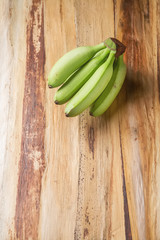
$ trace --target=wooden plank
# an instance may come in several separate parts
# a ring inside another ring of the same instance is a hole
[[[126,180],[126,185],[129,207],[129,213],[131,225],[132,239],[159,239],[159,233],[156,229],[157,216],[156,215],[159,211],[157,207],[158,202],[157,193],[156,178],[158,167],[156,163],[159,158],[156,152],[159,148],[157,149],[156,142],[159,138],[159,135],[156,129],[156,122],[159,117],[158,110],[159,106],[157,90],[156,47],[156,18],[154,17],[156,14],[156,5],[155,1],[122,1],[118,4],[120,9],[117,21],[116,36],[127,45],[126,60],[128,71],[125,86],[118,99],[120,107],[120,112],[119,116],[122,146],[122,153],[124,161],[124,169]]]
[[[19,162],[19,175],[18,179],[17,192],[15,216],[15,223],[16,239],[38,239],[38,229],[40,209],[41,185],[41,180],[45,167],[45,150],[44,146],[45,130],[45,91],[44,66],[45,57],[44,48],[44,24],[43,1],[33,1],[29,8],[29,12],[26,29],[26,59],[25,80],[22,119],[22,129],[21,150]]]
[[[46,91],[46,120],[45,143],[45,154],[47,166],[42,182],[41,205],[41,212],[39,230],[39,239],[73,239],[76,215],[77,201],[78,170],[79,164],[79,125],[78,118],[69,119],[65,117],[64,110],[64,106],[58,106],[54,104],[53,97],[56,90],[49,90],[46,81],[46,87],[49,91]],[[66,1],[57,1],[47,0],[45,3],[45,50],[46,54],[45,73],[46,79],[51,68],[56,61],[68,51],[76,47],[76,40],[74,18],[74,4],[72,0]]]
[[[88,111],[87,111],[80,116],[79,125],[80,123],[80,138],[79,140],[81,157],[80,159],[79,184],[78,189],[79,193],[78,202],[78,208],[75,235],[75,239],[125,239],[124,232],[124,221],[123,204],[122,185],[121,162],[121,156],[119,140],[119,127],[116,115],[112,117],[112,111],[110,111],[102,117],[95,119],[89,116]],[[76,21],[78,45],[94,45],[109,37],[114,35],[114,21],[113,2],[111,1],[85,1],[76,1],[75,7],[76,11]]]
[[[1,18],[0,23],[0,42],[1,46],[0,61],[0,137],[0,207],[0,239],[12,239],[15,234],[15,228],[14,221],[16,202],[18,176],[19,168],[18,168],[21,149],[22,119],[23,96],[26,61],[26,24],[25,19],[28,14],[28,11],[25,4],[25,1],[12,2],[8,1],[0,1],[0,14]]]

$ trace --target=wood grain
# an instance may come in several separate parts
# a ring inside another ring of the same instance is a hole
[[[44,147],[45,125],[45,90],[44,67],[45,60],[44,41],[44,17],[43,2],[34,1],[30,7],[26,30],[26,65],[25,82],[23,103],[22,124],[21,153],[19,163],[19,175],[17,189],[15,220],[16,237],[19,239],[29,238],[36,239],[38,238],[38,233],[37,228],[39,221],[40,202],[41,184],[41,180],[45,167],[45,151]]]
[[[160,136],[159,132],[160,120],[160,52],[159,48],[160,40],[160,8],[159,1],[149,0],[136,1],[130,0],[56,0],[0,0],[0,44],[1,48],[0,57],[0,171],[0,240],[18,239],[65,240],[117,240],[156,240],[160,239],[159,223],[160,219],[160,189],[159,185],[160,177]],[[54,63],[66,52],[78,46],[98,44],[110,36],[117,38],[127,46],[125,61],[127,65],[127,75],[125,83],[119,95],[112,105],[104,115],[98,118],[90,117],[87,110],[76,118],[66,118],[64,114],[64,106],[58,106],[54,104],[53,99],[56,89],[49,89],[47,85],[47,76]]]

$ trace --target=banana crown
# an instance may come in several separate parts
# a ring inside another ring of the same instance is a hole
[[[110,39],[112,38],[108,38],[108,39],[104,41],[104,45],[111,50],[116,51],[116,44]]]

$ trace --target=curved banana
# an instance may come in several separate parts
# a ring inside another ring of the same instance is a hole
[[[48,84],[51,88],[60,86],[72,73],[84,64],[90,59],[100,50],[106,47],[103,42],[101,44],[94,46],[89,46],[79,47],[72,50],[67,53],[57,61],[51,70],[48,77]]]
[[[67,53],[62,57],[58,60],[52,68],[49,74],[48,79],[48,86],[51,88],[60,86],[61,84],[65,82],[68,77],[72,74],[79,68],[89,60],[99,51],[102,49],[106,48],[106,46],[113,49],[116,49],[116,45],[112,39],[110,38],[97,45],[93,46],[89,46],[79,47],[74,49]]]
[[[112,103],[118,94],[123,84],[126,74],[126,66],[123,60],[123,55],[121,55],[118,59],[116,63],[116,64],[113,75],[109,83],[103,92],[99,97],[93,104],[90,110],[90,115],[95,116],[99,116],[103,114],[108,108]]]
[[[90,78],[82,87],[71,99],[66,106],[65,111],[66,116],[68,117],[72,117],[77,115],[84,111],[87,108],[96,100],[103,91],[107,85],[111,78],[113,71],[113,64],[115,57],[115,55],[116,51],[111,51],[109,56],[105,62],[100,66]]]
[[[72,75],[58,90],[55,94],[54,99],[55,103],[57,104],[61,104],[65,103],[79,90],[92,75],[102,63],[105,59],[109,53],[111,51],[107,48],[102,50],[101,49],[101,54],[97,53],[97,57],[95,57],[88,62]]]
[[[101,49],[103,50],[98,51],[93,57],[91,60],[96,57],[100,56],[104,51],[106,49]]]

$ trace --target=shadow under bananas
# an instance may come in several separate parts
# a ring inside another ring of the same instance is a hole
[[[148,100],[152,97],[153,91],[153,85],[154,77],[150,75],[142,73],[143,72],[134,72],[130,69],[127,73],[125,81],[120,92],[112,104],[106,112],[100,117],[98,118],[102,118],[99,120],[104,122],[102,123],[106,123],[116,117],[118,113],[125,114],[129,105],[132,104],[133,107],[134,103],[136,105],[138,104],[140,100],[145,99],[147,98]]]

